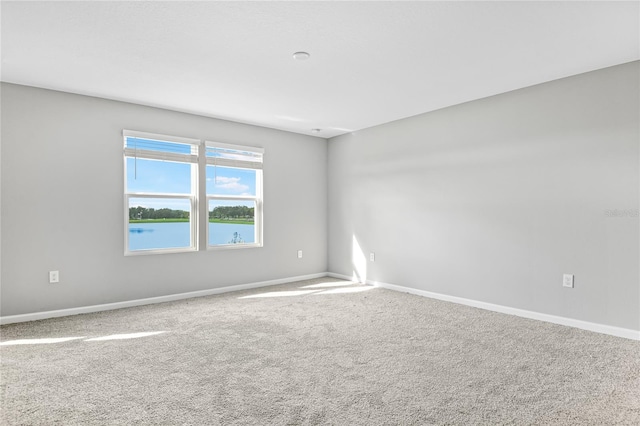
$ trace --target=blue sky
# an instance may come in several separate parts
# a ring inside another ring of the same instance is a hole
[[[174,193],[187,194],[191,193],[191,164],[159,161],[143,159],[140,158],[136,159],[128,157],[127,160],[127,192],[134,192]]]
[[[127,158],[127,192],[168,193],[191,194],[191,164],[180,163],[142,159]],[[256,185],[255,170],[233,168],[217,166],[207,166],[206,175],[207,194],[226,195],[256,195]],[[184,210],[184,201],[177,200],[143,199],[131,199],[130,208],[139,205],[146,207],[179,209]],[[246,205],[253,206],[253,202],[224,201],[224,205]]]
[[[207,166],[207,194],[226,195],[256,195],[255,183],[256,179],[255,175],[257,171],[249,169],[239,169],[216,166]]]

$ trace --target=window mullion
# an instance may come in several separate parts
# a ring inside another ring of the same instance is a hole
[[[198,203],[197,202],[198,215],[197,238],[197,250],[206,251],[208,243],[209,223],[208,206],[206,184],[206,169],[207,165],[206,160],[206,150],[205,143],[201,142],[198,146],[198,167],[197,186],[196,191]]]
[[[144,193],[128,192],[125,194],[129,197],[140,198],[156,198],[179,199],[190,199],[194,197],[193,195],[189,194],[178,194],[156,193]]]

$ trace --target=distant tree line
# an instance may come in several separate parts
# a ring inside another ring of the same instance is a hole
[[[209,219],[254,219],[254,207],[241,206],[216,206],[213,210],[209,212]]]
[[[189,212],[181,210],[174,210],[166,208],[157,209],[138,206],[129,208],[129,219],[134,220],[174,219],[189,219]],[[229,219],[254,219],[254,208],[245,206],[218,206],[209,212],[209,219],[218,219],[222,220]]]
[[[134,220],[157,219],[189,219],[189,212],[181,210],[174,210],[166,208],[158,209],[150,208],[146,208],[139,206],[135,207],[129,207],[129,218]]]

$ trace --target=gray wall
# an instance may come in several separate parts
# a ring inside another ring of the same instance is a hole
[[[639,62],[635,62],[531,87],[359,131],[329,140],[329,271],[350,276],[363,262],[367,279],[553,315],[636,330],[640,329],[639,258],[639,74]],[[575,274],[575,289],[562,288],[562,273]],[[354,237],[363,252],[354,254]],[[369,251],[377,254],[375,263],[368,261]]]
[[[129,300],[325,272],[327,264],[327,220],[326,209],[327,141],[323,139],[131,104],[2,83],[2,146],[1,165],[2,227],[1,312],[3,316]],[[122,128],[135,130],[265,147],[264,184],[264,248],[124,257]],[[48,270],[60,270],[61,283],[48,284]],[[304,251],[303,259],[296,258],[298,248]]]
[[[1,208],[1,316],[122,301],[323,272],[327,270],[351,276],[357,265],[363,278],[528,310],[636,330],[640,329],[639,222],[639,62],[635,62],[507,93],[333,138],[327,143],[322,139],[142,106],[2,83]],[[123,253],[123,177],[121,132],[123,128],[265,147],[265,247],[254,249],[125,257]],[[567,290],[560,285],[563,272],[576,274],[576,288]],[[61,284],[48,284],[48,270],[61,270]],[[296,249],[304,249],[304,259],[296,259]],[[376,252],[376,262],[368,262],[368,252]],[[354,250],[354,239],[362,250]]]

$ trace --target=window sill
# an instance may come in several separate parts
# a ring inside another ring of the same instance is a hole
[[[132,251],[125,251],[124,255],[127,256],[153,255],[183,253],[194,252],[198,251],[193,246],[188,248],[183,248],[161,249],[138,250]]]
[[[207,247],[207,251],[230,250],[246,249],[255,248],[259,248],[263,247],[263,244],[253,243],[251,244],[230,244],[210,246]]]

